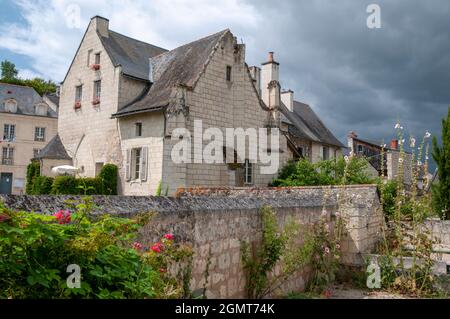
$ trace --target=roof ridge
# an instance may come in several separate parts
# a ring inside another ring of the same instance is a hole
[[[148,45],[152,46],[156,48],[164,50],[169,51],[169,50],[144,41],[134,38],[130,36],[125,35],[116,31],[110,30],[108,31],[117,35],[127,38],[131,40],[132,40]]]
[[[37,92],[33,87],[26,85],[17,84],[9,83],[1,81],[0,80],[0,85],[8,85],[20,87],[25,88],[29,88],[27,89],[34,90],[37,94]]]

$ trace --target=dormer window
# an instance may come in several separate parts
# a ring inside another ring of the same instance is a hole
[[[9,99],[4,102],[5,107],[5,110],[6,112],[15,113],[17,112],[17,101],[13,99]]]
[[[43,103],[36,105],[35,108],[35,114],[41,116],[46,116],[47,114],[47,105]]]

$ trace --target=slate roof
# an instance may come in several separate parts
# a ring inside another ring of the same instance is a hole
[[[126,36],[113,31],[109,30],[109,37],[104,37],[99,34],[100,39],[113,63],[116,66],[122,66],[122,72],[126,75],[144,80],[149,80],[149,58],[156,56],[167,51],[167,50]]]
[[[59,107],[59,100],[60,100],[59,96],[56,95],[56,93],[47,93],[43,96],[47,98],[58,107]]]
[[[174,88],[179,85],[193,87],[195,83],[207,64],[217,45],[224,36],[230,31],[228,29],[187,44],[159,55],[151,59],[153,79],[153,83],[144,97],[136,102],[126,106],[113,116],[119,116],[131,113],[160,109],[168,105]]]
[[[31,87],[5,83],[0,83],[0,113],[5,113],[5,101],[12,98],[17,101],[17,111],[15,114],[27,115],[40,116],[35,114],[35,105],[41,103],[45,103],[40,95]],[[48,106],[47,117],[57,118],[57,113]]]
[[[289,124],[289,133],[297,137],[325,144],[336,146],[343,148],[345,147],[332,133],[324,124],[309,105],[294,100],[293,111],[291,113],[284,104],[281,105],[280,110],[282,114],[288,121],[284,120]]]
[[[39,153],[36,157],[38,159],[59,159],[70,160],[71,158],[68,154],[59,136],[59,134],[57,134]]]

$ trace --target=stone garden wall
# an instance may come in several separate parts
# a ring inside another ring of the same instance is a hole
[[[162,234],[169,232],[175,233],[177,240],[192,244],[195,252],[193,269],[192,290],[203,288],[206,265],[210,262],[207,294],[209,298],[245,298],[245,278],[242,270],[240,249],[241,241],[258,242],[261,237],[261,227],[260,208],[264,205],[270,205],[277,213],[279,223],[283,224],[289,216],[304,225],[311,225],[319,221],[324,211],[329,222],[333,222],[337,212],[346,220],[347,234],[341,244],[343,251],[343,262],[352,265],[362,263],[362,254],[369,253],[381,235],[380,229],[383,222],[376,186],[368,186],[283,188],[275,189],[215,189],[189,190],[180,193],[178,198],[149,197],[94,196],[94,201],[100,208],[97,213],[117,214],[123,217],[130,217],[141,212],[154,211],[158,213],[140,232],[140,241],[148,245],[159,239]],[[65,207],[65,200],[80,200],[75,196],[12,196],[0,195],[6,206],[12,209],[50,213]],[[307,282],[311,270],[306,267],[282,287],[283,293],[302,290]]]

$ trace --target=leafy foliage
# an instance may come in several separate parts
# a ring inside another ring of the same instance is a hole
[[[138,216],[134,219],[123,219],[104,215],[94,218],[91,213],[93,206],[90,197],[85,197],[82,202],[76,205],[74,211],[61,211],[52,216],[21,212],[16,213],[6,209],[0,204],[0,285],[0,298],[30,298],[34,299],[71,298],[177,298],[182,296],[183,288],[170,274],[164,273],[158,268],[162,264],[154,262],[152,257],[155,253],[142,246],[130,245],[136,237],[138,229],[147,223],[150,217],[148,214]],[[81,269],[81,288],[69,288],[66,280],[70,274],[66,272],[68,265],[77,264]],[[168,259],[172,256],[179,256],[187,253],[184,248],[179,249],[173,238],[164,243],[168,248],[162,247],[158,255]],[[183,259],[172,257],[178,261]]]
[[[118,168],[116,165],[112,164],[108,164],[104,165],[99,175],[99,177],[102,181],[103,185],[103,191],[102,193],[106,195],[117,195],[118,173]]]
[[[52,186],[54,179],[51,177],[41,176],[39,176],[35,178],[33,185],[32,194],[35,195],[41,195],[50,194],[52,187]]]
[[[435,137],[433,137],[433,150],[432,155],[438,166],[438,176],[439,180],[437,184],[432,186],[433,200],[433,206],[435,213],[444,219],[449,220],[450,218],[450,106],[449,108],[447,118],[442,120],[442,145],[440,148]]]
[[[40,165],[38,161],[33,161],[27,166],[26,181],[26,194],[33,194],[33,188],[34,182],[36,177],[40,176]]]
[[[365,171],[369,163],[363,158],[353,157],[348,160],[348,164],[343,156],[335,160],[331,160],[321,161],[314,164],[304,159],[295,162],[291,162],[281,169],[279,176],[272,184],[272,186],[308,186],[327,185],[350,184],[368,184],[376,182]]]
[[[12,80],[17,79],[18,71],[16,68],[15,64],[7,60],[3,60],[0,65],[1,71],[1,77],[2,81]]]

